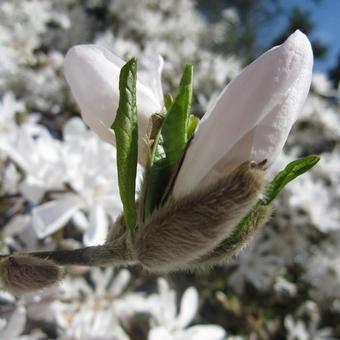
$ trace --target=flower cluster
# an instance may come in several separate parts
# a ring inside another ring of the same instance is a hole
[[[100,44],[99,52],[107,48],[126,60],[133,55],[137,57],[142,70],[141,83],[155,89],[148,79],[156,79],[162,63],[151,56],[161,54],[164,58],[162,81],[164,93],[174,92],[184,62],[189,61],[195,65],[195,73],[193,111],[199,115],[208,110],[211,119],[227,97],[221,96],[214,108],[208,104],[216,103],[217,94],[230,79],[234,79],[244,64],[240,59],[210,48],[229,41],[239,14],[232,9],[223,14],[217,23],[208,23],[193,1],[165,1],[141,0],[137,2],[122,0],[103,1],[53,0],[45,1],[3,0],[0,5],[0,76],[0,216],[2,252],[68,250],[99,244],[104,240],[108,228],[122,211],[118,191],[115,148],[99,139],[80,119],[71,117],[79,114],[63,75],[63,61],[68,49],[79,43]],[[274,213],[268,225],[248,248],[216,270],[208,273],[173,274],[171,290],[167,281],[144,275],[138,270],[114,272],[110,269],[103,270],[75,267],[68,270],[60,286],[34,293],[16,296],[2,292],[0,298],[0,339],[30,339],[57,338],[88,339],[99,337],[106,339],[191,339],[205,339],[242,338],[336,338],[340,336],[336,322],[340,314],[339,296],[340,278],[338,249],[340,245],[339,184],[340,149],[339,92],[331,87],[324,74],[314,74],[312,81],[312,89],[282,153],[267,171],[269,177],[294,159],[310,154],[321,155],[319,166],[290,184],[274,203]],[[183,166],[177,187],[179,198],[197,184],[208,183],[205,171],[216,176],[233,164],[249,158],[273,160],[285,139],[283,131],[290,131],[279,120],[271,141],[279,148],[264,149],[268,142],[261,140],[272,105],[278,104],[281,113],[303,101],[302,88],[289,78],[284,89],[270,89],[279,95],[272,104],[264,100],[265,107],[259,107],[260,99],[251,97],[259,116],[251,123],[242,117],[245,93],[254,88],[247,73],[244,82],[231,84],[235,92],[229,95],[227,111],[240,123],[238,131],[234,124],[224,131],[221,124],[202,126],[216,131],[216,137],[210,133],[208,138],[230,138],[224,142],[230,148],[216,149],[210,153],[201,153],[200,143],[205,148],[206,133],[202,128]],[[162,105],[161,92],[152,90],[155,100],[154,111]],[[288,92],[291,97],[298,88],[296,102],[284,101]],[[93,128],[83,109],[80,105],[86,124]],[[210,167],[190,166],[192,160]],[[77,100],[83,94],[72,91]],[[176,295],[183,296],[178,307]],[[188,183],[187,169],[193,172]],[[255,79],[255,89],[261,85]]]

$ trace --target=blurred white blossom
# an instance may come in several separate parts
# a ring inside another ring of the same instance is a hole
[[[150,69],[150,57],[161,54],[164,59],[162,86],[165,93],[174,93],[185,63],[194,63],[194,113],[200,115],[211,109],[220,89],[238,74],[244,65],[241,56],[230,53],[229,48],[243,17],[234,7],[227,8],[213,21],[207,20],[193,0],[164,1],[148,0],[133,1],[129,0],[50,0],[46,1],[2,0],[0,6],[0,212],[1,251],[7,252],[79,247],[103,242],[107,228],[122,211],[116,180],[115,148],[103,142],[77,118],[70,118],[80,114],[73,101],[62,72],[63,60],[68,49],[77,44],[98,44],[114,51],[125,60],[137,56],[140,65]],[[70,268],[61,285],[37,293],[16,297],[0,291],[0,339],[134,339],[142,333],[142,339],[221,339],[276,338],[277,332],[289,339],[336,339],[340,333],[335,325],[340,315],[340,260],[339,256],[340,238],[339,219],[340,183],[340,122],[339,91],[332,87],[326,73],[313,75],[312,90],[279,158],[267,177],[272,177],[290,161],[308,154],[318,154],[322,159],[316,168],[290,184],[276,202],[273,216],[253,244],[238,257],[205,276],[178,274],[180,284],[171,277],[165,280],[123,269],[116,273],[111,269]],[[235,305],[215,307],[215,289],[222,290]]]

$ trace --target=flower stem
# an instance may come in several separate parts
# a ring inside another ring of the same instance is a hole
[[[96,266],[119,265],[127,265],[137,263],[133,259],[131,252],[127,246],[125,236],[118,239],[107,243],[103,245],[86,247],[73,250],[63,250],[49,251],[25,253],[23,254],[45,259],[51,260],[60,265]],[[0,259],[4,259],[10,255],[0,255]]]

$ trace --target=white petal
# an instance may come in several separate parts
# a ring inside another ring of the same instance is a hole
[[[179,328],[184,328],[188,326],[192,321],[197,313],[198,307],[199,298],[197,290],[193,287],[189,287],[184,293],[181,302],[179,314],[177,320],[177,324]]]
[[[185,339],[206,340],[220,340],[225,339],[226,334],[225,330],[221,327],[216,325],[199,325],[191,327],[185,331]]]
[[[219,96],[215,105],[204,117],[189,148],[175,184],[174,195],[178,196],[190,192],[201,183],[203,179],[224,157],[228,157],[228,152],[248,133],[279,105],[283,103],[293,86],[307,69],[311,67],[311,46],[306,36],[299,31],[295,31],[282,45],[275,47],[268,51],[243,70],[244,71],[228,85]],[[298,100],[295,105],[300,105]],[[303,80],[307,83],[307,77]],[[246,152],[250,149],[245,147]]]
[[[152,100],[157,104],[163,106],[164,97],[162,88],[161,77],[164,65],[164,60],[160,55],[156,56],[152,55],[142,60],[142,65],[145,69],[138,72],[138,81],[142,84],[147,88],[151,89],[151,95],[154,99]]]
[[[66,79],[81,110],[82,116],[87,125],[92,129],[105,141],[115,145],[115,137],[110,128],[115,118],[119,96],[119,76],[120,70],[124,62],[112,53],[106,48],[94,45],[79,45],[70,49],[65,58],[64,66]],[[139,143],[141,146],[147,130],[149,118],[153,113],[160,112],[163,106],[163,98],[160,102],[159,91],[155,93],[149,84],[144,84],[137,80],[137,100],[139,131]],[[160,61],[156,66],[157,72],[162,69],[162,65]]]
[[[71,88],[73,94],[77,102],[81,109],[84,120],[87,121],[87,115],[92,116],[104,122],[105,126],[110,127],[114,120],[118,102],[119,88],[118,90],[119,80],[119,73],[123,62],[104,48],[93,45],[80,45],[74,47],[69,50],[65,58],[64,64],[65,72],[65,76]]]
[[[213,168],[203,180],[209,182],[218,178],[224,173],[227,168],[234,164],[238,164],[246,160],[253,160],[258,161],[267,160],[270,164],[275,161],[282,149],[287,139],[289,133],[296,119],[298,114],[301,110],[309,91],[312,73],[312,59],[309,67],[307,67],[291,88],[280,104],[276,105],[270,113],[266,116],[251,130],[236,143],[233,147]]]
[[[271,112],[264,118],[256,128],[256,131],[250,158],[259,161],[267,158],[271,163],[275,160],[282,149],[287,139],[289,133],[307,97],[311,82],[312,76],[313,55],[311,49],[305,53],[308,58],[309,57],[301,71],[300,75],[288,91],[287,95],[283,98],[282,102],[275,106]]]
[[[48,202],[41,205],[37,207],[32,210],[33,220],[33,227],[39,238],[43,238],[55,232],[61,228],[71,219],[73,215],[81,206],[81,202],[79,198],[75,196],[69,196],[63,197],[57,200]]]
[[[40,202],[44,195],[46,191],[46,184],[39,180],[31,176],[27,176],[25,180],[19,185],[20,191],[25,198],[31,202],[37,204]]]
[[[1,339],[15,339],[21,335],[21,334],[24,330],[26,323],[26,311],[24,307],[23,306],[19,306],[14,312],[11,316],[6,326],[2,329],[1,328],[0,335]]]
[[[83,211],[79,210],[76,210],[72,216],[72,223],[74,223],[76,227],[83,231],[87,229],[89,226],[89,222],[87,217]]]
[[[108,217],[105,211],[101,205],[95,205],[90,212],[89,222],[89,226],[84,235],[83,241],[86,246],[90,246],[102,244],[105,242],[106,237],[109,225]]]
[[[36,157],[35,148],[34,143],[27,130],[21,130],[16,145],[12,144],[6,140],[2,140],[0,144],[0,150],[4,151],[10,159],[12,159],[25,173],[29,173],[31,169],[30,159],[27,159],[27,155],[31,155],[31,157]]]
[[[86,127],[83,122],[79,117],[73,117],[66,122],[63,127],[63,136],[64,140],[69,140],[83,138],[87,131]]]
[[[119,271],[119,272],[115,277],[113,283],[110,288],[111,293],[114,297],[119,295],[123,292],[130,282],[131,276],[130,272],[126,269],[123,269]]]
[[[162,327],[156,327],[152,329],[151,330],[148,335],[148,340],[161,340],[159,339],[166,340],[174,340],[174,338],[166,328]]]

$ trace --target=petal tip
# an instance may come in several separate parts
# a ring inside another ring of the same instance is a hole
[[[290,53],[294,53],[300,56],[302,56],[307,60],[313,60],[313,53],[311,44],[307,36],[302,31],[298,30],[297,30],[289,36],[283,44],[283,45]]]

